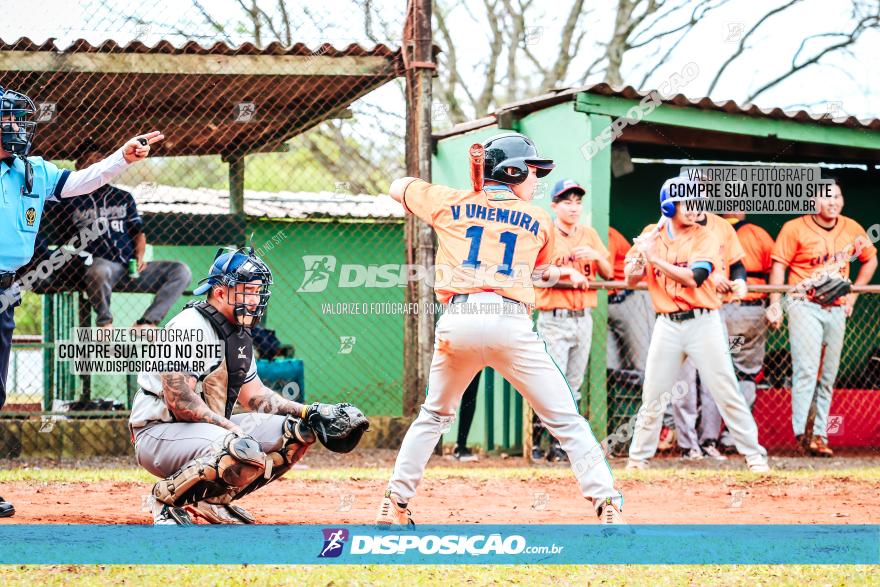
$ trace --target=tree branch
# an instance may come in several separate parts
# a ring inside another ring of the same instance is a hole
[[[542,89],[548,90],[554,88],[567,74],[571,62],[584,35],[583,31],[572,48],[572,40],[583,9],[584,0],[574,0],[567,16],[560,35],[560,51],[556,61],[551,68],[544,70]],[[587,15],[593,11],[587,11]]]
[[[745,50],[745,44],[749,37],[765,22],[771,17],[788,9],[803,0],[790,0],[788,3],[769,11],[754,24],[743,36],[734,52],[721,66],[716,73],[706,92],[707,96],[711,95],[721,77],[733,61],[737,59]]]
[[[826,55],[854,44],[862,33],[869,28],[877,28],[878,21],[877,17],[872,16],[861,20],[856,26],[851,33],[847,34],[845,40],[833,45],[827,47],[800,64],[794,66],[794,61],[790,70],[783,74],[768,82],[751,93],[746,99],[747,103],[752,102],[757,96],[798,72],[809,66],[819,62],[820,59]],[[867,22],[873,24],[866,26]]]

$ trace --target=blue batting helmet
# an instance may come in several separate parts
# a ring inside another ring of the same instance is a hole
[[[660,190],[660,207],[661,213],[664,217],[671,218],[675,216],[676,210],[676,205],[678,202],[698,197],[695,189],[690,186],[697,186],[698,182],[686,176],[676,176],[665,181]]]

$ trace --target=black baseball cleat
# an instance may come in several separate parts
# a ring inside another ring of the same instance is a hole
[[[539,462],[543,461],[545,457],[545,453],[543,449],[538,446],[532,448],[531,454],[531,458],[532,462]]]
[[[463,462],[476,462],[480,459],[475,455],[472,452],[468,447],[461,447],[456,445],[453,452],[453,458],[458,461]]]
[[[12,517],[15,513],[15,509],[12,503],[5,500],[4,498],[0,497],[0,518]]]
[[[188,512],[183,507],[173,507],[158,501],[154,498],[151,505],[151,510],[153,517],[153,521],[154,525],[193,525],[194,523]]]
[[[568,457],[564,450],[558,445],[552,445],[547,454],[547,460],[550,462],[568,462]]]

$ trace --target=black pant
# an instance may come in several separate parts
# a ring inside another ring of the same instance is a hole
[[[476,403],[478,390],[482,371],[480,371],[473,379],[463,394],[459,414],[459,425],[457,439],[457,446],[463,448],[467,446],[467,440],[474,416],[476,408]]]
[[[12,337],[15,326],[14,315],[14,306],[10,306],[0,313],[0,410],[6,402],[6,384],[12,344]]]

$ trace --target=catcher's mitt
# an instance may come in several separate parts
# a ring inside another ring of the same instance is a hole
[[[365,431],[369,428],[369,421],[359,409],[349,403],[331,404],[315,403],[305,408],[303,419],[314,432],[320,442],[329,450],[340,453],[348,453],[356,447]]]
[[[833,304],[840,298],[847,295],[851,292],[852,286],[849,281],[841,278],[827,275],[815,282],[810,290],[810,299],[814,302],[824,306]]]

